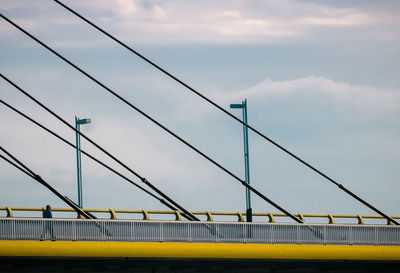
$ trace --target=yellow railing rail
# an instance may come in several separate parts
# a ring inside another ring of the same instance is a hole
[[[342,225],[347,220],[354,220],[350,223],[366,224],[365,220],[379,220],[386,224],[392,224],[379,215],[357,215],[335,214],[293,214],[297,217],[308,223],[325,223],[334,224],[340,222]],[[182,216],[184,212],[180,211],[144,210],[105,209],[82,209],[86,212],[108,214],[110,219],[123,219],[121,218],[117,218],[117,214],[121,215],[122,214],[135,216],[140,215],[142,220],[161,220],[150,217],[157,215],[170,216],[174,216],[176,221],[182,221]],[[199,211],[192,211],[193,215],[204,216],[206,221],[214,221],[215,216],[235,217],[238,222],[244,222],[246,214],[245,212],[221,212]],[[282,222],[285,220],[289,220],[288,216],[282,213],[253,213],[254,220],[258,222],[267,222],[271,223]],[[3,217],[14,217],[14,212],[25,212],[23,217],[32,217],[28,213],[37,212],[41,212],[46,208],[14,207],[0,207],[0,214],[2,210],[5,212]],[[72,213],[76,214],[75,210],[68,208],[52,208],[52,211],[56,213]],[[400,216],[390,216],[395,219],[400,219]],[[70,218],[72,217],[59,217],[62,218]],[[125,219],[135,219],[133,218],[122,218]],[[281,221],[276,221],[278,217]],[[62,215],[67,216],[67,214]]]

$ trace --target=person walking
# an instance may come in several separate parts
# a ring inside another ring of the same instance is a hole
[[[43,218],[52,218],[51,206],[49,205],[47,205],[45,210],[43,210]]]
[[[46,220],[44,223],[44,231],[42,236],[45,240],[47,233],[47,231],[49,231],[51,238],[54,240],[53,225],[52,221],[50,221]],[[51,207],[50,205],[46,205],[46,209],[44,210],[43,211],[43,218],[48,218],[46,219],[52,218],[52,214]]]

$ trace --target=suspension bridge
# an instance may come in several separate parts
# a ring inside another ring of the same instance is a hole
[[[266,269],[278,271],[283,268],[321,270],[327,267],[337,270],[348,268],[360,268],[379,271],[383,268],[396,270],[400,260],[400,241],[399,216],[390,216],[323,172],[290,151],[245,121],[241,120],[195,89],[170,73],[60,1],[55,0],[56,3],[162,73],[174,80],[221,112],[247,128],[329,182],[376,213],[376,215],[324,215],[292,213],[186,140],[93,76],[12,20],[1,13],[1,24],[8,24],[31,39],[123,103],[150,121],[239,183],[249,191],[277,209],[281,213],[248,212],[212,212],[190,211],[157,187],[145,177],[95,141],[72,126],[53,109],[34,97],[26,87],[22,87],[18,82],[1,72],[0,77],[7,83],[91,144],[139,180],[140,184],[81,148],[83,154],[164,205],[169,211],[101,209],[83,209],[63,194],[6,147],[0,145],[0,157],[11,166],[47,188],[71,208],[53,208],[56,217],[49,219],[38,217],[43,208],[0,207],[0,256],[4,262],[2,266],[8,270],[21,269],[28,271],[40,261],[64,271],[92,264],[89,271],[101,266],[104,270],[117,267],[119,271],[133,267],[140,268],[167,266],[166,272],[172,272],[177,269],[197,268],[199,272],[209,270],[211,266],[224,271],[245,270],[262,271]],[[1,98],[2,105],[34,124],[72,148],[77,146]],[[214,221],[215,215],[228,217],[223,221]],[[79,258],[80,262],[73,265],[68,261],[72,258]],[[161,219],[151,219],[155,215],[162,215]],[[246,223],[245,218],[258,220]],[[338,223],[338,219],[351,220]],[[121,214],[129,217],[120,218]]]

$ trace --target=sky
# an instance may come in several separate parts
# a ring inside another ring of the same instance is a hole
[[[400,50],[400,3],[396,1],[249,1],[111,0],[89,1],[65,0],[63,2],[241,119],[241,110],[228,108],[231,103],[239,103],[247,97],[249,124],[380,209],[392,215],[399,215],[400,165]],[[195,211],[245,211],[245,191],[242,185],[120,101],[5,21],[0,19],[0,72],[74,125],[74,117],[91,118],[92,123],[81,127],[83,132],[186,208]],[[244,177],[242,126],[238,123],[50,0],[26,1],[0,0],[0,12],[12,20],[174,132],[238,176]],[[375,214],[371,210],[354,200],[328,181],[250,131],[249,136],[251,185],[289,211],[296,213]],[[12,153],[62,193],[77,201],[76,151],[2,105],[0,109],[0,144]],[[166,209],[163,205],[82,155],[84,208],[143,209]],[[49,203],[54,207],[67,207],[42,186],[4,161],[0,161],[0,206],[42,207]],[[1,79],[0,83],[1,99],[29,115],[74,143],[76,134]],[[98,157],[139,183],[137,179],[82,139],[82,149]],[[270,205],[252,194],[253,212],[278,212]]]

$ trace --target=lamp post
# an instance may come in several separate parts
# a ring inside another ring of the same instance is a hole
[[[87,119],[79,119],[79,118],[75,116],[75,120],[76,138],[76,144],[77,164],[77,177],[78,197],[78,206],[79,208],[83,208],[82,189],[82,178],[81,159],[81,155],[80,134],[80,125],[91,123],[91,119],[85,118]]]
[[[243,125],[243,129],[244,149],[244,153],[245,175],[245,180],[250,186],[250,181],[249,160],[249,155],[248,134],[248,130],[247,126]],[[250,195],[250,191],[247,187],[246,190],[246,221],[248,222],[252,222],[252,212]],[[240,104],[230,104],[230,108],[241,108],[242,110],[243,122],[247,124],[247,99],[246,99]]]

